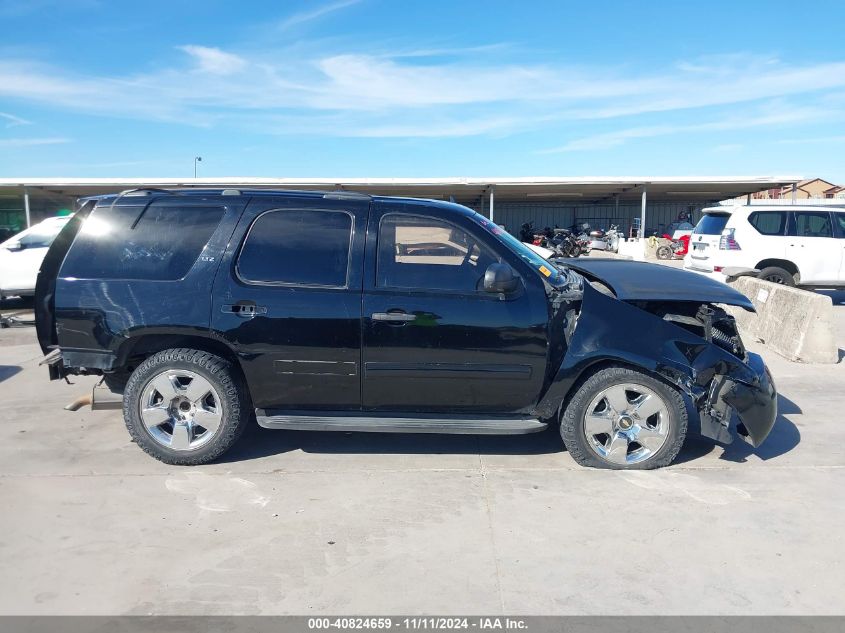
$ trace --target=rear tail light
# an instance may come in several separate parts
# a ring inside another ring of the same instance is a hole
[[[734,237],[735,233],[735,229],[724,229],[720,238],[719,247],[720,250],[741,250],[741,247]]]
[[[713,268],[714,272],[722,272],[723,268],[722,266],[714,266]]]

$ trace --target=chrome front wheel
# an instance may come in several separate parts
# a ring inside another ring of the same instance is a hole
[[[688,422],[686,407],[680,391],[647,372],[627,367],[611,366],[597,371],[585,379],[563,409],[561,417],[561,435],[569,453],[580,464],[599,468],[620,469],[650,469],[668,465],[677,455],[685,439]]]
[[[617,464],[634,464],[644,461],[659,451],[667,441],[670,418],[667,403],[653,390],[643,385],[624,383],[609,387],[598,394],[588,405],[583,418],[584,433],[590,448],[601,458]]]

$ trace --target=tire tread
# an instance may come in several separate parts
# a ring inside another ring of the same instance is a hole
[[[152,457],[171,465],[198,465],[211,462],[227,451],[241,436],[245,430],[248,417],[248,403],[245,396],[245,389],[238,373],[234,371],[230,362],[209,352],[187,348],[175,348],[165,350],[151,356],[138,366],[129,378],[124,391],[123,413],[128,431],[139,447]],[[175,364],[185,364],[204,370],[217,382],[215,388],[222,389],[221,398],[225,400],[228,410],[224,420],[221,434],[195,453],[186,453],[171,451],[157,445],[140,426],[140,418],[136,413],[141,388],[151,375]]]
[[[596,371],[582,380],[573,388],[574,396],[565,404],[561,417],[560,433],[567,450],[575,461],[582,466],[619,470],[626,469],[648,470],[663,467],[672,463],[677,456],[685,440],[688,424],[688,418],[684,401],[678,390],[667,383],[649,374],[626,367],[616,366]],[[671,436],[654,458],[635,464],[626,465],[616,464],[603,460],[588,447],[581,426],[581,419],[586,408],[592,398],[603,388],[618,382],[634,382],[639,379],[646,386],[654,389],[670,400],[670,405],[674,405]]]

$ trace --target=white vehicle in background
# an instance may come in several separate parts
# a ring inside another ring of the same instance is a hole
[[[845,287],[845,208],[838,208],[804,205],[750,206],[738,205],[704,209],[702,217],[691,235],[690,248],[684,260],[684,268],[696,272],[715,273],[724,280],[724,273],[734,274],[740,270],[753,271],[758,278],[790,286]]]
[[[52,242],[70,218],[70,216],[49,218],[0,243],[0,299],[10,296],[32,296],[34,293],[36,278],[42,262]]]

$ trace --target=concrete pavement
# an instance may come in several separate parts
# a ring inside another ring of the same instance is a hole
[[[845,464],[842,416],[845,365],[803,366],[764,351],[781,393],[781,415],[767,443],[757,451],[738,441],[726,449],[691,438],[674,466],[657,472],[618,473],[580,468],[564,451],[556,432],[512,437],[425,436],[268,431],[254,426],[222,462],[192,469],[167,466],[149,458],[130,442],[119,412],[66,412],[61,407],[90,387],[94,379],[77,379],[74,385],[48,381],[30,330],[1,330],[0,335],[0,614],[369,614],[432,613],[611,614],[844,614],[845,550],[843,539]]]

